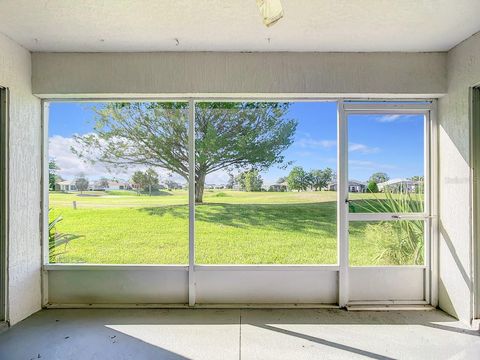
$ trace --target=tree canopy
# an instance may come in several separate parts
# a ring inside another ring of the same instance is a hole
[[[51,190],[55,190],[55,186],[58,179],[59,181],[60,177],[57,175],[57,171],[60,170],[60,169],[57,164],[55,159],[51,159],[48,164],[49,174],[49,189]]]
[[[379,191],[377,183],[374,181],[370,180],[368,183],[367,187],[367,191],[371,193],[378,193]]]
[[[326,187],[328,183],[332,181],[334,173],[332,169],[330,168],[326,168],[322,170],[321,169],[311,170],[308,175],[309,185],[316,191],[320,190],[325,187]]]
[[[157,189],[159,185],[159,178],[157,173],[152,168],[148,168],[145,172],[139,171],[134,172],[131,179],[132,182],[135,186],[135,188],[144,190],[144,191],[148,190],[150,197],[153,190]]]
[[[378,184],[379,183],[385,182],[389,180],[390,179],[388,175],[386,173],[382,172],[376,172],[370,176],[369,181],[372,181]]]
[[[300,166],[294,166],[287,177],[287,182],[288,186],[291,190],[306,191],[309,185],[309,180],[308,173]]]
[[[291,145],[298,121],[287,118],[289,103],[257,102],[253,103],[223,102],[205,103],[197,103],[195,109],[196,187],[196,202],[202,202],[206,175],[219,170],[255,168],[260,171],[268,168],[275,164],[286,163],[282,152]],[[188,104],[175,102],[169,103],[149,102],[151,103],[110,103],[103,107],[96,109],[97,116],[93,133],[76,137],[76,144],[71,150],[85,160],[101,162],[108,166],[128,168],[133,165],[144,165],[163,168],[181,176],[188,181]]]
[[[259,173],[259,171],[255,169],[252,169],[247,171],[241,172],[236,178],[236,182],[238,183],[240,190],[249,192],[260,191],[262,190],[263,180]]]
[[[88,190],[89,182],[88,180],[83,173],[79,173],[75,179],[75,185],[78,191],[82,192]]]
[[[314,169],[308,172],[304,170],[302,166],[296,166],[292,168],[292,169],[286,179],[289,188],[292,190],[304,191],[310,188],[316,191],[320,190],[325,187],[326,187],[328,183],[332,181],[334,174],[333,170],[331,168],[319,169]]]

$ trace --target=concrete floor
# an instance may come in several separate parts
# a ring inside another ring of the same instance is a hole
[[[0,335],[0,359],[46,359],[50,360],[87,359],[209,359],[276,359],[347,359],[362,358],[385,359],[480,359],[480,333],[472,330],[440,311],[349,312],[342,310],[312,309],[276,310],[218,310],[202,309],[186,310],[126,309],[97,309],[75,310],[62,309],[40,311]]]

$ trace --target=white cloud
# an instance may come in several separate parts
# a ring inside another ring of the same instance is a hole
[[[217,184],[215,185],[221,184],[225,184],[228,182],[229,178],[229,174],[230,173],[225,170],[218,170],[214,172],[207,175],[205,181],[208,184]]]
[[[413,117],[419,116],[415,114],[391,114],[389,115],[384,115],[376,117],[376,121],[382,123],[388,123],[393,122],[399,120],[411,119]]]
[[[307,136],[298,140],[295,144],[302,148],[307,149],[316,149],[325,148],[323,149],[329,148],[336,147],[338,141],[334,140],[315,139],[309,136]],[[349,152],[356,152],[364,154],[369,154],[378,153],[381,149],[377,147],[371,147],[367,145],[363,144],[355,143],[349,143]],[[314,153],[308,152],[304,152],[305,155],[311,155]]]
[[[336,141],[334,140],[320,140],[314,139],[310,137],[305,137],[300,139],[295,143],[299,146],[303,148],[328,148],[336,146]]]
[[[361,169],[365,168],[372,169],[380,170],[387,169],[393,169],[396,167],[394,166],[389,164],[385,164],[379,163],[372,161],[354,160],[350,159],[349,162],[349,166],[356,169]]]
[[[355,143],[349,143],[349,148],[348,146],[349,152],[357,152],[363,154],[369,154],[378,153],[380,150],[380,148],[376,147],[371,147],[367,145],[363,144]]]
[[[74,138],[56,135],[49,138],[49,159],[55,159],[56,163],[60,170],[57,171],[58,175],[65,179],[72,179],[80,173],[84,173],[87,178],[92,179],[97,179],[103,177],[114,177],[128,180],[135,171],[145,171],[148,166],[140,165],[135,165],[129,166],[127,170],[122,168],[116,169],[108,167],[99,162],[91,163],[81,159],[71,151],[71,147],[76,144]],[[161,180],[169,177],[171,173],[167,170],[159,168],[155,168]],[[181,183],[186,182],[183,178],[173,173],[171,179]]]
[[[378,122],[385,123],[393,122],[397,120],[403,116],[398,114],[393,114],[391,115],[385,115],[377,117],[376,121]]]

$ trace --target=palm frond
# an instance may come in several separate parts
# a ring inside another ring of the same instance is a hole
[[[49,261],[52,263],[56,262],[59,256],[66,253],[66,249],[67,245],[70,241],[84,237],[83,235],[71,234],[59,233],[56,231],[56,227],[64,218],[60,215],[49,221]],[[51,211],[51,209],[48,210]]]

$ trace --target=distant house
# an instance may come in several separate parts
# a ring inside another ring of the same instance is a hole
[[[132,185],[127,182],[117,181],[108,181],[107,183],[100,181],[93,181],[89,183],[89,187],[88,190],[91,191],[96,191],[117,190],[127,190],[132,189]]]
[[[335,182],[331,182],[329,183],[323,188],[322,189],[322,190],[329,191],[336,191],[337,189],[337,183]]]
[[[89,183],[88,190],[91,191],[101,191],[105,190],[105,188],[100,182],[96,181],[92,181],[90,182]]]
[[[224,189],[225,187],[225,185],[219,184],[205,184],[205,189]]]
[[[114,181],[109,181],[108,184],[108,190],[127,190],[132,188],[128,182]]]
[[[348,182],[348,188],[349,192],[358,193],[362,193],[366,191],[367,184],[364,182],[359,181],[355,180],[352,180]]]
[[[423,182],[419,181],[415,181],[408,179],[396,178],[398,179],[392,179],[385,182],[379,183],[377,184],[379,191],[384,192],[386,189],[393,192],[397,191],[416,192],[420,187]]]
[[[358,181],[356,180],[352,180],[348,182],[348,191],[351,192],[358,193],[362,193],[366,191],[366,183],[364,182]],[[337,183],[335,182],[330,182],[324,189],[324,190],[331,191],[337,191]]]
[[[282,182],[284,183],[270,185],[268,189],[268,191],[277,192],[283,192],[288,191],[288,186],[286,182]]]
[[[63,180],[65,181],[60,181],[55,184],[55,190],[58,191],[68,192],[71,191],[76,191],[77,189],[75,183],[75,181],[71,180]]]

